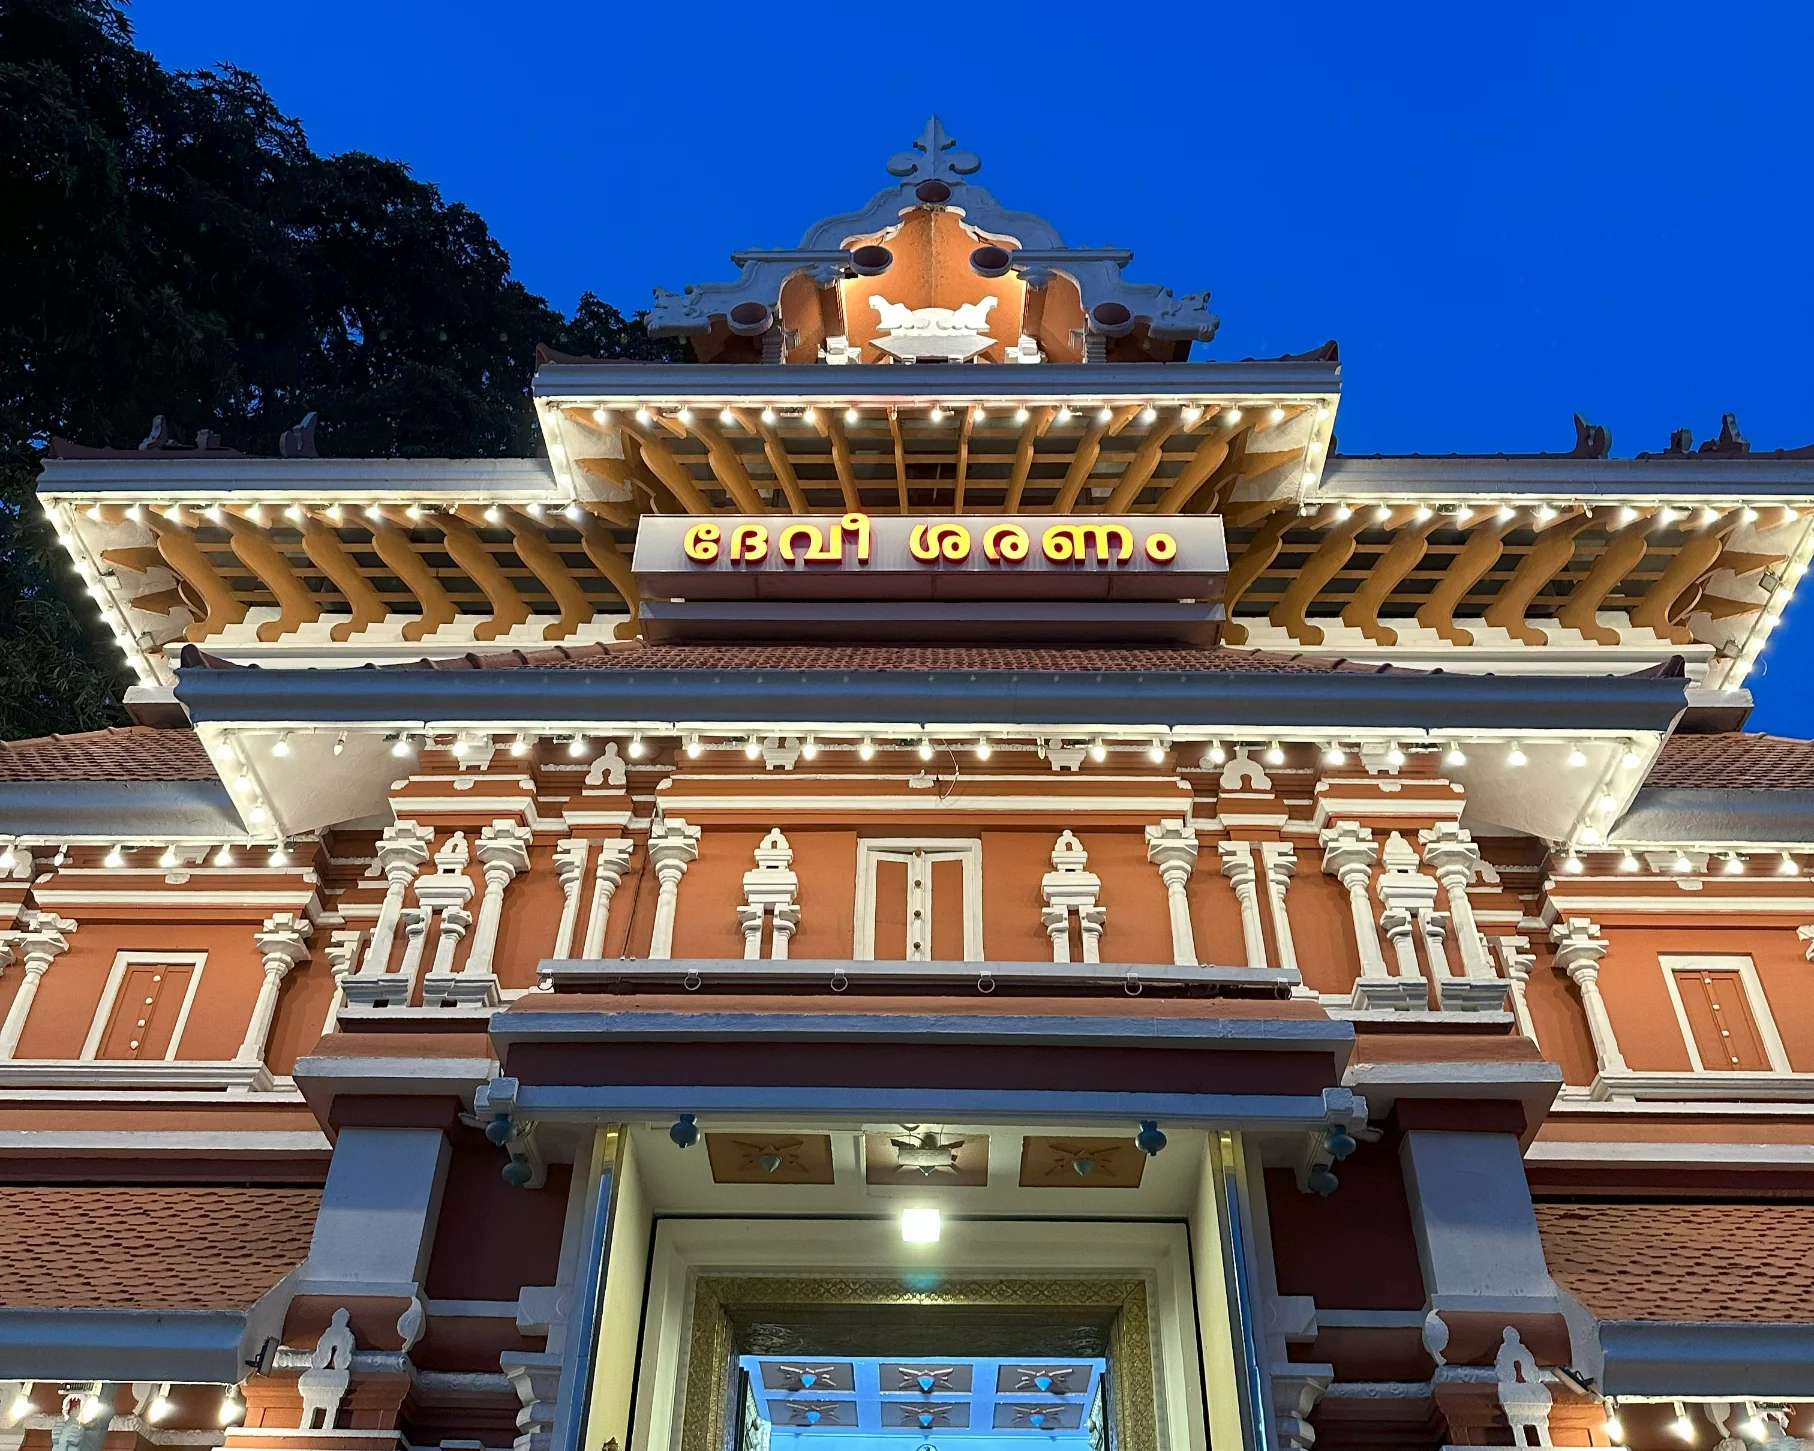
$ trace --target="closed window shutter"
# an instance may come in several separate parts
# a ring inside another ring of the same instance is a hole
[[[103,1059],[152,1061],[163,1059],[171,1042],[194,967],[186,965],[137,965],[127,968],[97,1055]]]
[[[1675,980],[1703,1067],[1710,1071],[1768,1071],[1771,1065],[1751,1009],[1741,973],[1731,969],[1676,968]]]

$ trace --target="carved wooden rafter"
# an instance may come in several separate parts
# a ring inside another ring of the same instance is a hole
[[[1497,563],[1503,551],[1505,535],[1518,523],[1517,511],[1509,511],[1502,518],[1496,515],[1472,527],[1465,542],[1416,614],[1416,622],[1423,627],[1434,629],[1439,636],[1450,643],[1465,646],[1473,644],[1473,633],[1455,622],[1456,610],[1468,593]]]
[[[191,642],[199,642],[243,620],[248,610],[247,604],[236,597],[196,540],[193,529],[173,517],[177,511],[173,509],[165,513],[147,510],[146,519],[156,537],[157,547],[166,564],[200,599],[207,613],[187,627],[184,638]]]

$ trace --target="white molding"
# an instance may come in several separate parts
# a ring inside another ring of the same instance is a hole
[[[14,1060],[0,1063],[0,1090],[23,1087],[40,1088],[188,1089],[235,1093],[262,1093],[270,1090],[276,1082],[262,1063],[245,1063],[229,1060],[96,1060]]]
[[[982,843],[980,838],[859,838],[856,884],[854,960],[874,962],[874,943],[877,863],[884,860],[902,860],[910,869],[914,853],[925,852],[928,861],[957,860],[963,864],[965,961],[984,961],[982,919]],[[918,960],[929,960],[933,910],[930,877],[925,892],[927,958]]]
[[[1683,1165],[1814,1165],[1814,1144],[1702,1143],[1671,1141],[1538,1140],[1525,1149],[1525,1161],[1550,1164],[1573,1163],[1603,1163],[1623,1164],[1656,1162]]]
[[[1676,976],[1677,972],[1701,969],[1738,972],[1762,1043],[1773,1072],[1788,1073],[1791,1067],[1753,961],[1748,954],[1659,954],[1659,963],[1674,1011],[1686,1044],[1691,1065],[1698,1072],[1729,1073],[1728,1069],[1708,1069],[1703,1062],[1687,1016]]]
[[[1650,1071],[1635,1070],[1626,1072],[1597,1074],[1588,1097],[1597,1107],[1604,1100],[1627,1099],[1655,1099],[1720,1103],[1735,1095],[1772,1099],[1784,1102],[1814,1103],[1814,1072]]]
[[[0,1154],[105,1154],[128,1153],[139,1156],[167,1154],[261,1154],[330,1153],[332,1144],[320,1130],[270,1131],[200,1130],[120,1130],[0,1129]]]
[[[80,1061],[94,1062],[128,968],[135,966],[188,966],[193,968],[163,1060],[174,1062],[183,1031],[186,1026],[206,962],[207,952],[161,952],[141,950],[121,950],[116,953],[98,1005],[79,1055]]]

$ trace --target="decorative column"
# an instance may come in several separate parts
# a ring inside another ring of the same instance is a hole
[[[1630,1072],[1618,1046],[1611,1020],[1598,985],[1599,963],[1609,948],[1600,935],[1599,926],[1584,918],[1573,918],[1551,925],[1550,936],[1556,947],[1555,964],[1573,980],[1579,991],[1590,1035],[1594,1044],[1601,1074]]]
[[[377,863],[388,885],[360,972],[361,976],[376,976],[387,972],[395,938],[408,887],[428,859],[432,830],[415,822],[401,821],[384,830],[377,845]]]
[[[738,908],[738,917],[744,933],[746,959],[760,959],[762,931],[765,917],[773,913],[775,928],[771,958],[786,960],[789,937],[798,923],[799,908],[796,900],[800,881],[791,868],[793,851],[779,828],[769,831],[754,851],[755,867],[743,876],[743,886],[746,902]],[[786,927],[781,926],[783,917],[788,919]]]
[[[1443,890],[1460,956],[1462,977],[1456,980],[1445,974],[1438,984],[1439,1003],[1446,1009],[1499,1011],[1505,1001],[1506,983],[1497,975],[1472,909],[1468,890],[1479,869],[1482,854],[1469,833],[1450,820],[1419,833],[1424,862],[1434,871]]]
[[[262,1064],[282,982],[292,968],[310,958],[306,940],[314,924],[292,912],[280,912],[268,918],[255,938],[261,956],[264,975],[243,1040],[235,1056],[235,1061],[244,1064]]]
[[[1222,841],[1217,844],[1222,861],[1221,871],[1231,882],[1239,904],[1247,966],[1261,970],[1267,966],[1263,930],[1259,907],[1257,874],[1254,860],[1252,843],[1245,841]]]
[[[347,1000],[356,1007],[377,1009],[410,1006],[434,918],[439,912],[445,930],[450,917],[458,921],[460,933],[470,920],[461,909],[475,888],[466,873],[470,854],[464,832],[454,831],[433,855],[435,871],[416,877],[412,864],[403,884],[414,881],[417,906],[400,908],[391,926],[392,939],[400,927],[404,936],[404,950],[394,972],[389,966],[390,950],[385,951],[382,968],[373,971],[369,953],[366,967],[342,984]],[[451,954],[444,965],[451,969]]]
[[[1298,967],[1293,936],[1286,905],[1286,894],[1298,864],[1293,844],[1285,841],[1264,841],[1259,844],[1275,941],[1281,968],[1295,971]]]
[[[1361,970],[1353,991],[1352,1003],[1357,1008],[1367,1008],[1375,994],[1391,995],[1397,988],[1387,969],[1381,950],[1367,892],[1380,849],[1369,832],[1356,822],[1342,822],[1323,830],[1318,838],[1322,847],[1322,871],[1337,878],[1347,892]]]
[[[0,935],[0,941],[23,966],[24,976],[0,1030],[0,1059],[10,1060],[14,1057],[42,978],[55,958],[68,949],[67,933],[76,930],[76,923],[50,912],[28,909],[19,913],[20,929]]]
[[[1186,890],[1186,885],[1198,855],[1199,848],[1195,832],[1183,819],[1170,819],[1145,829],[1149,860],[1159,868],[1168,896],[1168,906],[1175,965],[1194,966],[1198,964]]]
[[[671,959],[673,931],[677,907],[678,886],[688,867],[697,857],[701,828],[687,824],[682,818],[668,818],[664,816],[652,823],[648,843],[649,856],[657,874],[658,894],[651,934],[650,959],[660,960]]]
[[[602,956],[611,902],[626,870],[634,849],[634,843],[628,838],[601,840],[598,844],[600,855],[595,871],[593,894],[588,914],[586,932],[581,951],[582,959],[595,960]]]
[[[1494,944],[1500,958],[1509,987],[1511,1006],[1520,1031],[1534,1043],[1538,1041],[1526,999],[1527,983],[1536,958],[1529,950],[1529,939],[1519,934],[1494,938]]]
[[[1394,949],[1397,972],[1392,990],[1372,993],[1370,1006],[1410,1010],[1426,1009],[1429,1003],[1428,989],[1418,962],[1416,938],[1430,931],[1429,915],[1435,907],[1437,886],[1434,880],[1419,873],[1417,855],[1399,832],[1390,833],[1380,855],[1384,868],[1374,888],[1383,907],[1380,923]]]
[[[1072,831],[1067,829],[1058,837],[1050,857],[1053,870],[1042,877],[1041,889],[1044,903],[1041,918],[1051,940],[1054,963],[1070,962],[1069,922],[1073,911],[1078,915],[1082,960],[1087,963],[1099,962],[1100,937],[1106,920],[1106,909],[1098,905],[1101,878],[1087,870],[1088,854]]]
[[[514,878],[528,869],[532,829],[500,818],[481,830],[475,854],[483,868],[485,885],[473,931],[473,940],[464,964],[458,971],[452,969],[453,950],[468,925],[464,910],[450,906],[442,911],[442,933],[434,966],[424,981],[424,1002],[435,1001],[444,1006],[495,1006],[499,1001],[497,977],[492,969],[505,889]]]
[[[365,934],[364,929],[333,930],[325,954],[335,986],[321,1031],[324,1037],[336,1031],[339,1010],[345,1001],[344,986],[349,975],[353,972]]]
[[[591,843],[583,838],[569,838],[559,843],[554,854],[554,865],[563,896],[563,908],[550,957],[557,960],[569,957],[577,924],[579,904],[579,887],[582,880]]]

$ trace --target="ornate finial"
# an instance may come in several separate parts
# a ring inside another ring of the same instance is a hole
[[[913,143],[913,149],[891,155],[886,164],[887,171],[905,181],[914,182],[937,179],[959,179],[979,170],[981,162],[976,153],[955,149],[956,143],[945,131],[939,118],[935,114],[929,120],[920,138]]]

